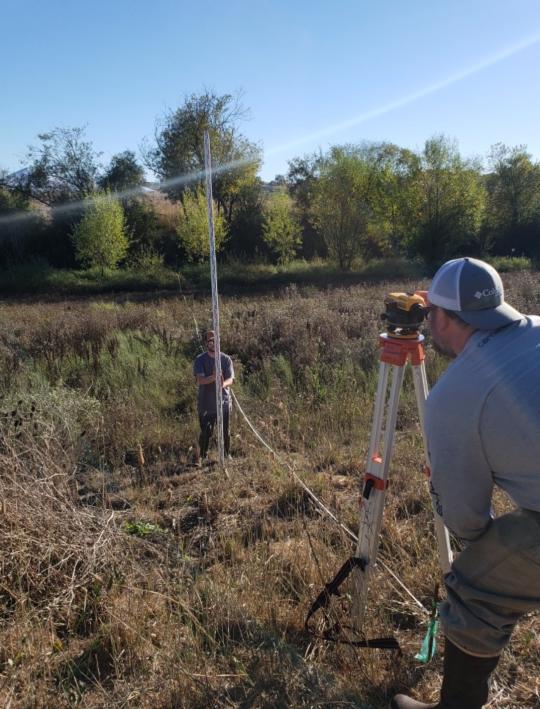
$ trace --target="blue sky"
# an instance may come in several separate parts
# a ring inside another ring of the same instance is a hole
[[[3,59],[0,83],[0,169],[19,170],[28,144],[35,144],[37,134],[58,126],[86,126],[87,135],[106,164],[113,154],[130,148],[137,152],[144,138],[152,140],[156,118],[181,104],[185,95],[211,89],[218,93],[241,92],[251,117],[240,125],[243,134],[263,147],[265,161],[260,175],[267,180],[286,172],[288,159],[336,144],[386,140],[418,150],[426,139],[441,132],[457,140],[462,155],[484,157],[493,143],[525,144],[536,160],[540,158],[540,0],[308,0],[237,0],[197,2],[178,0],[94,0],[90,3],[55,0],[2,0],[0,14],[0,35]]]

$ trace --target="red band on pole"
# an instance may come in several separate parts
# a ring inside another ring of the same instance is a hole
[[[380,491],[384,491],[388,488],[389,480],[385,481],[382,479],[367,472],[364,477],[365,482],[371,480],[374,488]]]

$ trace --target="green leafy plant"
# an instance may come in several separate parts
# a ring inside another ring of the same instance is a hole
[[[279,264],[286,264],[293,259],[301,242],[301,227],[293,211],[293,202],[287,194],[278,191],[269,198],[265,210],[263,226],[263,237],[265,242],[276,256]]]
[[[148,522],[138,521],[126,521],[123,526],[123,529],[126,533],[143,538],[156,534],[166,534],[168,530],[162,529],[159,525]]]
[[[208,221],[207,203],[203,190],[199,189],[195,191],[187,191],[183,194],[182,201],[183,210],[177,228],[178,238],[190,261],[200,261],[207,260],[209,256]],[[214,206],[214,230],[216,250],[219,251],[226,239],[227,233],[225,220],[220,212]]]
[[[99,267],[103,275],[106,268],[114,269],[125,256],[128,246],[123,209],[117,199],[108,193],[97,194],[88,201],[84,215],[73,231],[72,237],[75,247],[77,261],[84,266]]]

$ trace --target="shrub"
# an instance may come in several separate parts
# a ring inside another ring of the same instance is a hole
[[[292,200],[286,193],[276,193],[270,197],[266,206],[263,227],[263,239],[277,258],[279,264],[289,263],[294,257],[301,242],[301,228],[292,210]]]
[[[202,261],[208,259],[210,251],[209,247],[207,202],[203,191],[199,189],[193,192],[187,190],[182,197],[182,204],[183,208],[177,228],[178,238],[190,261]],[[214,207],[214,231],[216,252],[219,252],[225,241],[227,233],[225,219]]]
[[[75,246],[77,261],[84,266],[99,267],[104,272],[106,268],[115,268],[121,260],[125,257],[128,247],[123,210],[119,202],[111,194],[105,193],[94,196],[87,204],[84,216],[74,229],[72,237]]]
[[[493,256],[486,259],[498,272],[516,272],[530,270],[532,269],[532,264],[531,259],[523,256],[519,257],[511,256],[501,256],[499,257]]]

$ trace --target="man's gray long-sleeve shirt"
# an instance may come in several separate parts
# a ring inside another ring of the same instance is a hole
[[[443,374],[428,396],[425,420],[432,474],[430,491],[447,527],[463,540],[472,541],[483,533],[491,521],[491,500],[494,484],[503,489],[519,507],[540,511],[540,317],[531,316],[498,331],[477,331],[471,336],[463,350]]]

